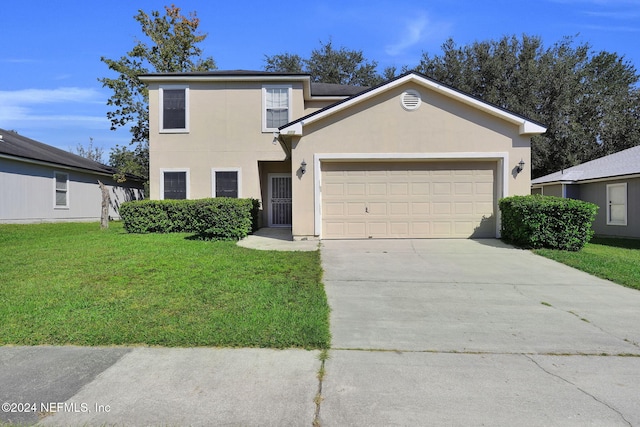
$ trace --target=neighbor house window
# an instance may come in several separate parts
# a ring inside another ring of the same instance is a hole
[[[68,207],[68,197],[69,177],[67,173],[58,172],[54,172],[54,186],[55,208],[64,208]]]
[[[188,199],[188,175],[187,171],[163,171],[161,183],[162,185],[161,191],[163,199]]]
[[[241,180],[240,175],[240,170],[235,168],[225,169],[212,169],[212,181],[213,197],[225,197],[236,198],[240,197]]]
[[[189,124],[189,89],[185,86],[171,86],[160,87],[159,91],[160,113],[160,132],[188,132]]]
[[[275,131],[279,127],[284,125],[290,122],[291,112],[291,94],[292,90],[291,86],[263,86],[263,131]]]
[[[620,225],[627,226],[627,183],[620,183],[618,184],[609,184],[606,186],[607,200],[607,225]]]

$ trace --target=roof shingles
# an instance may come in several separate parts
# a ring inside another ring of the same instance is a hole
[[[576,182],[613,177],[629,175],[640,174],[640,145],[575,166],[532,180],[532,185],[556,182]]]
[[[39,161],[56,165],[84,169],[89,171],[107,174],[111,174],[115,173],[114,169],[108,166],[77,155],[25,137],[14,132],[0,129],[0,135],[3,137],[0,140],[0,155],[23,159]]]

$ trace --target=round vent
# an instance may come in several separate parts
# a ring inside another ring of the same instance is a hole
[[[406,110],[410,111],[418,109],[421,104],[421,97],[418,91],[412,90],[408,90],[403,92],[401,96],[401,101],[402,107]]]

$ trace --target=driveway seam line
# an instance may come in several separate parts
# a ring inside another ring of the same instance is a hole
[[[578,353],[556,352],[533,352],[529,353],[521,352],[499,352],[483,351],[461,350],[407,350],[397,349],[340,347],[332,347],[331,350],[340,351],[382,352],[397,353],[397,354],[408,353],[448,354],[475,355],[503,355],[546,356],[569,357],[575,356],[592,357],[621,357],[640,358],[640,354],[630,353],[605,353],[601,352],[587,353],[582,352]]]
[[[318,390],[314,398],[314,402],[316,406],[314,417],[312,424],[313,427],[321,427],[320,414],[321,404],[324,399],[322,396],[323,380],[326,373],[325,367],[325,363],[329,356],[328,350],[324,349],[326,350],[322,350],[319,356],[321,363],[320,367],[317,373],[318,385]]]
[[[547,374],[571,385],[584,394],[590,397],[597,402],[605,406],[617,414],[631,427],[633,426],[631,422],[625,418],[625,416],[618,410],[607,403],[601,400],[592,394],[583,389],[574,383],[566,379],[559,375],[553,373],[549,371],[543,367],[535,360],[527,354],[522,355],[532,362],[541,370]]]

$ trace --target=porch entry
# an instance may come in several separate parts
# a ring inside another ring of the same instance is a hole
[[[292,201],[291,178],[291,174],[268,174],[269,184],[269,192],[268,221],[270,227],[290,227],[292,223]]]

